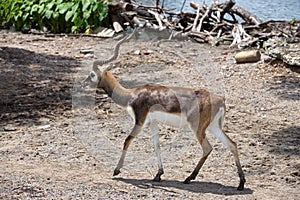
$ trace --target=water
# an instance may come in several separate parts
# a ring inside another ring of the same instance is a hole
[[[289,21],[294,18],[300,20],[300,0],[263,0],[265,1],[257,0],[236,0],[236,5],[238,5],[251,13],[255,15],[260,19],[264,21],[273,20],[285,20]],[[170,9],[174,8],[176,12],[180,11],[182,4],[185,0],[177,0],[173,1],[169,0],[164,1],[165,8]],[[183,10],[185,11],[189,11],[196,12],[188,5],[194,0],[186,0],[185,6]],[[155,5],[156,1],[152,0],[141,0],[137,2],[142,2],[148,5]],[[201,5],[203,1],[201,0],[195,0],[193,1]],[[211,4],[212,0],[205,0],[206,4],[209,5]],[[220,2],[225,2],[225,0],[220,0]],[[163,2],[163,0],[160,1]]]

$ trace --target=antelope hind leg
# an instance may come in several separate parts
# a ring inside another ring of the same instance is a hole
[[[222,120],[220,117],[218,120],[216,117],[208,128],[208,131],[214,134],[227,148],[231,151],[234,156],[236,165],[238,170],[238,174],[240,179],[240,182],[238,187],[237,190],[242,190],[244,189],[244,185],[246,181],[240,162],[238,154],[237,146],[235,142],[230,139],[222,130]]]

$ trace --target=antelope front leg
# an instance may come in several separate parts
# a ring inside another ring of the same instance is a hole
[[[119,174],[120,173],[120,169],[121,169],[124,163],[125,157],[129,146],[133,139],[139,134],[142,129],[142,125],[138,125],[136,124],[130,134],[125,140],[122,153],[121,157],[117,165],[117,166],[114,171],[113,176],[115,176]]]
[[[159,144],[159,136],[158,131],[159,133],[159,128],[157,124],[155,123],[151,123],[150,125],[150,129],[153,135],[153,138],[154,146],[158,161],[158,171],[154,179],[153,180],[158,182],[161,181],[161,175],[163,175],[164,174],[163,165],[162,165],[160,149]]]

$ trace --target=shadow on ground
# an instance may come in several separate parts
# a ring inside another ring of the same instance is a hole
[[[279,131],[273,132],[273,134],[266,139],[266,144],[270,146],[270,152],[275,154],[300,156],[299,148],[300,144],[300,126],[293,126],[286,128]]]
[[[151,180],[143,179],[131,179],[117,178],[113,178],[113,180],[121,181],[135,186],[140,188],[145,189],[151,188],[164,190],[168,192],[175,192],[171,190],[173,189],[172,188],[189,191],[195,193],[208,193],[222,195],[229,195],[227,196],[237,195],[252,194],[253,190],[247,188],[242,191],[238,191],[236,187],[221,185],[223,184],[208,182],[200,182],[196,181],[192,182],[189,184],[185,184],[179,181],[173,180],[164,180],[160,182],[155,182]]]
[[[45,116],[49,117],[54,116],[55,112],[60,112],[59,110],[71,109],[72,103],[72,98],[71,93],[73,85],[72,83],[73,79],[72,76],[76,73],[76,69],[79,65],[79,62],[72,58],[58,55],[52,55],[42,54],[19,48],[5,47],[0,47],[0,117],[1,125],[9,124],[11,123],[19,125],[30,122],[31,123],[38,123],[38,119]]]
[[[281,75],[283,76],[278,76],[274,77],[274,84],[270,87],[270,91],[271,91],[277,95],[281,98],[289,100],[300,100],[300,78],[299,76],[289,75]],[[288,68],[292,71],[299,74],[300,72],[300,68],[298,67],[290,66],[283,63],[281,68]],[[277,61],[273,63],[275,64],[279,62],[280,61]]]

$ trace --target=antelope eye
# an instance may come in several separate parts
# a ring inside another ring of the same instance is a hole
[[[91,78],[94,78],[95,76],[95,74],[94,73],[90,73]]]

